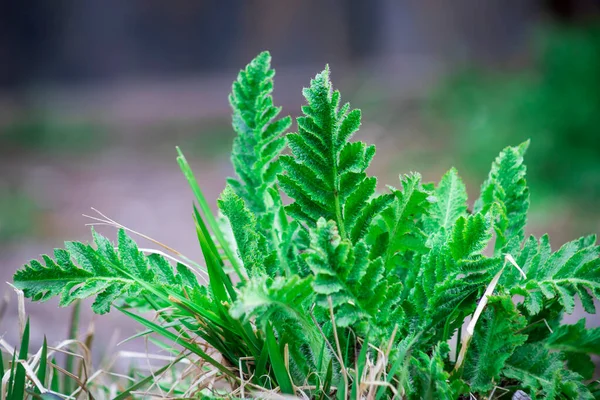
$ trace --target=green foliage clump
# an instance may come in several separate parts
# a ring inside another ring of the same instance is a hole
[[[600,249],[594,236],[578,239],[553,252],[547,236],[524,239],[529,200],[524,157],[529,142],[504,149],[494,162],[472,212],[467,207],[467,191],[455,168],[448,171],[438,184],[423,183],[419,174],[401,176],[397,186],[378,194],[376,178],[366,174],[376,148],[350,139],[360,126],[360,112],[340,103],[340,94],[332,88],[328,67],[314,78],[304,92],[307,104],[297,120],[298,132],[282,135],[290,127],[290,118],[276,119],[281,109],[273,105],[270,55],[263,52],[241,72],[230,96],[236,134],[232,159],[238,177],[230,180],[218,203],[226,223],[219,223],[211,212],[182,154],[178,161],[192,186],[200,211],[194,208],[196,230],[205,261],[204,268],[182,262],[173,267],[163,255],[142,253],[124,231],[119,232],[118,250],[106,238],[94,233],[96,248],[79,243],[68,243],[65,250],[57,250],[54,259],[44,256],[45,267],[35,260],[14,275],[15,285],[30,298],[41,301],[60,295],[62,305],[95,295],[94,312],[107,313],[112,304],[158,336],[174,342],[184,355],[200,357],[217,377],[226,381],[232,397],[257,396],[272,392],[318,399],[332,398],[489,399],[524,391],[532,398],[593,399],[598,390],[586,381],[594,374],[590,354],[600,354],[599,329],[586,329],[584,320],[572,326],[561,323],[564,313],[572,314],[577,296],[587,313],[595,313],[595,300],[600,298]],[[198,283],[193,272],[209,277],[206,287]],[[139,313],[154,309],[156,317],[148,320]],[[208,385],[201,387],[195,395],[211,395]],[[286,205],[282,199],[281,190],[292,200]],[[280,156],[286,145],[292,152]]]
[[[536,197],[566,197],[575,209],[589,210],[589,205],[594,203],[600,193],[600,136],[597,132],[600,124],[600,38],[600,26],[596,23],[582,26],[545,26],[536,39],[532,66],[516,70],[491,72],[476,67],[462,72],[443,83],[438,93],[434,96],[435,114],[452,132],[452,141],[447,143],[450,153],[455,154],[463,165],[479,170],[485,166],[495,149],[530,138],[536,143],[528,156],[530,181],[535,182]]]

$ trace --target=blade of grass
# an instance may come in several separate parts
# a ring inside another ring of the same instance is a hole
[[[241,332],[245,338],[247,343],[251,343],[253,347],[252,352],[253,357],[258,357],[260,350],[260,346],[253,330],[249,323],[242,323],[231,318],[226,303],[230,304],[238,298],[230,278],[223,270],[220,258],[217,253],[213,253],[213,249],[216,250],[209,235],[205,224],[194,206],[196,227],[198,238],[207,267],[210,285],[214,295],[217,297],[217,306],[223,319],[229,322],[229,325],[238,326],[242,329],[236,332]]]
[[[220,273],[222,271],[218,265],[215,265],[214,259],[206,247],[204,238],[201,233],[198,234],[201,243],[203,255],[204,255],[207,266],[209,278],[209,283],[211,290],[217,301],[217,305],[221,312],[224,308],[224,304],[230,303],[232,300],[227,292],[226,285]]]
[[[188,342],[182,339],[178,336],[159,325],[119,307],[114,307],[126,315],[147,328],[152,330],[156,333],[180,345],[195,354],[199,356],[225,374],[233,378],[237,378],[237,376],[224,366],[202,350],[199,346],[195,346]]]
[[[74,304],[69,327],[69,333],[68,338],[72,340],[76,340],[78,335],[81,307],[81,301],[77,300]],[[75,375],[75,357],[71,355],[67,354],[65,361],[65,370]],[[70,393],[74,390],[74,386],[71,379],[68,375],[64,375],[63,380],[63,389],[64,393]]]
[[[46,387],[46,382],[47,360],[47,340],[45,335],[44,337],[44,341],[43,342],[39,365],[37,373],[37,377],[44,387]],[[36,387],[36,393],[40,394],[40,392]]]
[[[274,335],[272,324],[268,324],[266,332],[266,345],[267,345],[273,371],[282,393],[292,395],[294,394],[294,388],[287,369],[285,363]]]
[[[360,386],[363,373],[364,369],[366,365],[367,358],[366,358],[369,345],[369,334],[365,338],[358,356],[356,363],[355,376],[355,380],[351,390],[350,398],[355,399],[359,398],[360,392]]]
[[[53,368],[52,372],[52,376],[51,383],[50,385],[53,392],[60,393],[60,380],[58,374],[58,370],[57,370]],[[51,361],[52,365],[57,365],[56,359],[53,357]]]
[[[219,288],[222,286],[226,289],[230,296],[231,300],[235,301],[237,297],[230,278],[225,274],[219,261],[217,256],[213,252],[209,243],[210,237],[203,220],[199,215],[194,215],[196,226],[197,235],[207,267],[210,284],[214,294],[222,301],[229,301],[223,289]],[[217,284],[219,287],[213,287],[213,283]]]
[[[211,241],[204,223],[194,206],[195,213],[196,229],[199,241],[205,260],[208,272],[210,285],[214,295],[217,299],[217,306],[223,319],[230,323],[227,325],[239,326],[243,335],[246,337],[247,341],[253,345],[253,356],[258,357],[260,347],[253,330],[249,323],[241,323],[231,318],[226,304],[230,304],[238,298],[230,278],[223,270],[218,254],[213,253],[214,243],[211,248]]]
[[[210,235],[205,223],[200,213],[197,208],[195,202],[193,206],[194,217],[196,222],[202,229],[207,239],[207,242],[211,250],[214,254],[218,256],[219,254],[218,250],[214,241]],[[220,264],[225,265],[221,257],[218,257]]]
[[[151,297],[152,296],[145,296],[145,297],[148,302],[163,320],[171,324],[178,321],[176,321],[169,315],[165,312],[160,311],[160,307],[159,306]],[[183,337],[187,339],[191,339],[189,335],[184,329],[180,328],[179,324],[174,324],[173,327],[178,330],[179,334]]]
[[[256,379],[259,385],[264,386],[267,380],[266,378],[267,372],[266,366],[269,358],[268,346],[263,346],[260,356],[256,364],[255,371]]]
[[[329,397],[328,393],[330,392],[333,374],[332,372],[333,364],[333,359],[330,359],[325,378],[323,382],[323,386],[319,400],[322,400],[330,398]]]
[[[20,400],[24,398],[25,391],[26,377],[26,372],[25,368],[21,363],[17,363],[16,369],[16,373],[14,379],[12,394],[12,399],[16,400]],[[28,356],[30,329],[29,319],[28,319],[23,332],[19,354],[19,360],[26,361]]]
[[[399,380],[399,386],[402,387],[406,376],[406,372],[408,368],[408,364],[410,360],[410,355],[412,350],[412,346],[416,343],[418,339],[421,335],[419,332],[407,345],[406,347],[400,350],[396,357],[396,361],[392,365],[387,375],[385,382],[389,384],[396,375],[401,366],[403,367],[401,376]],[[377,392],[375,399],[380,400],[384,395],[388,386],[380,386]]]
[[[152,374],[141,380],[137,382],[133,385],[129,387],[123,392],[114,398],[113,400],[123,400],[127,399],[132,398],[132,393],[145,385],[153,380],[156,375],[160,375],[170,368],[182,359],[186,357],[183,355],[172,362],[162,367],[156,371]]]
[[[226,241],[223,234],[220,229],[216,220],[212,214],[212,212],[198,184],[193,172],[181,150],[177,147],[178,156],[177,160],[183,173],[187,180],[204,215],[212,231],[220,245],[223,249],[232,266],[241,280],[244,281],[246,277],[237,261],[232,250]]]
[[[8,384],[7,399],[11,400],[13,399],[12,394],[13,390],[16,366],[16,349],[13,353],[10,375],[9,377]]]

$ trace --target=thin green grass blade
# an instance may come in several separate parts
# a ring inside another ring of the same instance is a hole
[[[214,294],[222,301],[229,301],[221,286],[227,290],[227,292],[234,302],[236,300],[237,296],[230,279],[224,272],[218,258],[213,252],[211,248],[209,235],[203,220],[199,215],[195,215],[196,229],[199,243],[206,263],[209,276],[210,284]],[[213,287],[214,282],[219,287]],[[217,289],[217,293],[213,291]]]
[[[74,304],[69,328],[69,334],[68,338],[72,340],[76,340],[78,335],[79,330],[79,326],[81,307],[81,301],[77,300]],[[78,373],[75,370],[75,363],[76,361],[74,356],[67,354],[65,361],[65,370],[75,375]],[[65,374],[63,377],[63,389],[64,393],[71,393],[74,389],[72,378]]]
[[[58,374],[58,370],[54,368],[53,367],[52,373],[52,377],[50,385],[52,391],[58,393],[60,393],[60,380]],[[51,361],[52,364],[57,365],[56,359],[53,357]]]
[[[323,382],[323,387],[319,399],[322,400],[329,398],[328,392],[329,393],[330,392],[333,375],[333,359],[330,359],[325,378]]]
[[[211,241],[203,221],[199,215],[195,213],[196,227],[198,238],[206,263],[209,276],[209,283],[214,295],[218,299],[217,304],[222,318],[228,321],[228,326],[234,325],[238,325],[246,338],[246,342],[250,343],[254,346],[253,353],[254,357],[258,356],[260,347],[253,330],[249,323],[242,324],[238,321],[234,320],[230,317],[228,309],[224,304],[230,304],[237,299],[237,294],[229,277],[222,269],[222,264],[216,255],[211,250]],[[240,333],[240,330],[235,331]]]
[[[13,353],[12,361],[11,365],[11,369],[9,377],[8,384],[7,399],[11,400],[12,398],[13,385],[15,376],[16,364],[16,349]]]
[[[39,365],[37,373],[37,377],[44,387],[46,387],[46,383],[47,361],[47,340],[45,335],[43,342]],[[36,393],[40,393],[39,389],[36,387]]]
[[[213,294],[217,301],[217,305],[222,312],[224,308],[223,304],[229,303],[231,300],[226,288],[225,281],[220,273],[222,271],[218,265],[217,266],[210,250],[207,246],[205,238],[202,232],[198,230],[198,236],[207,267],[209,278],[209,284]]]
[[[255,374],[259,385],[264,386],[267,381],[267,371],[266,367],[269,357],[268,346],[263,346],[261,353],[255,368]]]
[[[4,376],[4,372],[5,372],[4,368],[4,364],[3,360],[2,351],[0,351],[0,376]]]
[[[416,343],[418,339],[421,335],[419,332],[410,342],[407,346],[398,353],[396,360],[390,369],[388,373],[386,378],[386,382],[389,383],[393,380],[400,370],[400,376],[398,379],[400,388],[404,386],[404,379],[406,379],[410,359],[410,355],[412,350],[412,346]],[[382,386],[377,390],[376,400],[380,400],[384,395],[387,389],[387,386]]]
[[[249,323],[242,323],[231,318],[226,304],[231,304],[237,299],[237,295],[230,278],[223,270],[221,261],[217,254],[213,253],[214,244],[208,235],[208,231],[204,222],[194,206],[196,212],[194,216],[196,224],[196,229],[198,238],[205,260],[209,276],[209,282],[211,289],[217,300],[216,304],[222,319],[228,322],[223,327],[231,331],[232,326],[239,326],[240,329],[232,329],[237,333],[241,332],[245,336],[246,342],[253,345],[252,353],[254,357],[258,357],[260,347],[254,331]]]
[[[156,346],[164,351],[173,355],[177,355],[181,352],[176,350],[178,349],[173,348],[173,346],[166,343],[154,337],[148,337],[149,342],[150,342]]]
[[[178,336],[159,325],[147,320],[146,319],[119,307],[115,307],[126,315],[147,328],[152,330],[156,333],[180,345],[195,354],[199,356],[225,374],[233,378],[237,378],[235,374],[214,359],[202,350],[199,346],[195,346],[188,342],[182,339]]]
[[[278,345],[274,335],[272,324],[268,324],[266,332],[266,345],[267,345],[273,371],[282,393],[292,395],[294,394],[294,387],[285,364]]]
[[[147,377],[137,382],[133,385],[129,387],[123,392],[114,398],[113,400],[123,400],[127,399],[132,398],[132,392],[136,391],[152,381],[155,376],[159,376],[174,365],[181,360],[187,356],[183,355],[176,359],[172,362],[162,367]]]
[[[366,365],[366,358],[369,346],[369,336],[367,335],[364,340],[356,363],[355,374],[356,372],[354,384],[352,386],[350,398],[357,398],[357,390],[359,389],[365,365]]]
[[[163,320],[170,324],[178,331],[181,336],[187,339],[191,339],[189,335],[185,330],[180,327],[181,323],[179,321],[175,321],[171,316],[164,312],[159,312],[160,308],[158,304],[149,296],[144,296],[149,303],[160,316]]]
[[[131,336],[125,339],[118,343],[119,346],[126,343],[138,338],[146,336],[152,333],[153,333],[153,331],[149,329],[142,331]],[[169,328],[181,323],[178,321],[173,321],[175,322],[167,323],[163,325],[165,328]]]
[[[136,281],[141,286],[154,295],[172,304],[182,311],[189,314],[189,316],[195,318],[199,315],[220,326],[227,326],[226,322],[222,321],[219,317],[209,310],[199,307],[188,299],[182,296],[182,295],[166,288],[160,288],[150,284],[130,274],[126,271],[113,264],[112,267],[119,271],[121,273]],[[177,301],[173,301],[174,298]]]
[[[205,223],[200,213],[197,208],[194,202],[193,207],[194,217],[196,222],[202,230],[204,234],[207,239],[207,243],[208,243],[211,250],[217,257],[221,265],[225,265],[223,261],[219,254],[218,250],[214,241],[210,235]]]
[[[166,292],[168,296],[165,298],[186,315],[187,315],[195,319],[199,316],[220,327],[227,327],[227,322],[223,320],[222,316],[218,315],[216,310],[209,309],[201,307],[184,296],[179,292],[167,289]]]
[[[12,399],[16,400],[20,400],[24,398],[25,392],[26,376],[26,372],[25,368],[22,364],[18,363],[16,367],[16,372],[14,378],[13,388],[12,393]],[[26,361],[28,356],[29,343],[30,333],[30,326],[28,319],[22,336],[18,360],[22,361]]]
[[[223,234],[220,229],[216,220],[212,214],[212,212],[199,186],[191,168],[181,150],[177,147],[178,156],[177,160],[183,173],[186,178],[205,217],[212,231],[220,245],[223,249],[232,266],[241,280],[244,281],[246,277],[237,261],[232,250],[225,239]]]

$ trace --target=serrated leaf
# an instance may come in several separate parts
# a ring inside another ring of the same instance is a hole
[[[445,343],[441,343],[433,349],[433,354],[430,356],[422,352],[418,352],[411,361],[413,369],[412,378],[413,382],[410,386],[407,394],[409,399],[450,400],[457,398],[458,393],[455,392],[449,382],[449,375],[444,366],[444,360],[447,356],[449,351],[449,346]]]
[[[458,174],[456,169],[452,168],[443,176],[435,191],[436,202],[431,209],[429,220],[430,228],[433,231],[442,228],[448,232],[458,218],[465,216],[467,209],[467,194],[465,186]]]
[[[246,270],[250,276],[255,276],[266,272],[265,260],[269,257],[266,240],[258,228],[256,218],[246,206],[243,199],[239,197],[228,185],[218,201],[219,208],[228,219],[235,239],[239,255]]]
[[[385,207],[385,200],[378,198],[372,198],[376,184],[375,178],[368,178],[365,172],[375,152],[375,148],[360,142],[350,143],[350,139],[360,126],[361,115],[359,110],[349,110],[349,105],[340,106],[340,91],[334,91],[329,76],[329,69],[327,68],[312,80],[310,87],[302,90],[308,105],[301,107],[304,115],[298,118],[298,133],[287,135],[293,155],[280,158],[285,174],[278,176],[278,182],[285,193],[295,201],[286,208],[288,214],[308,227],[313,227],[320,218],[335,220],[342,238],[351,238],[354,244],[366,235],[366,228],[377,214]]]
[[[235,191],[246,203],[251,211],[258,215],[269,212],[269,194],[268,189],[273,186],[275,174],[279,169],[277,158],[285,146],[285,140],[281,135],[292,125],[290,116],[280,119],[276,119],[282,108],[274,106],[272,97],[274,70],[270,68],[271,56],[267,51],[261,53],[242,70],[233,84],[229,100],[233,113],[233,127],[237,135],[234,141],[231,159],[239,180],[230,179],[231,186]]]
[[[503,298],[497,298],[490,302],[476,326],[471,343],[469,347],[465,364],[464,376],[469,383],[471,392],[485,393],[492,390],[494,386],[500,383],[500,373],[506,361],[517,347],[525,342],[527,336],[518,332],[526,326],[527,320],[518,313],[509,297]]]
[[[481,197],[475,202],[475,212],[492,212],[495,222],[494,228],[497,234],[495,249],[497,255],[504,253],[516,255],[524,238],[524,232],[529,204],[529,191],[525,178],[526,168],[522,161],[529,144],[529,140],[515,147],[507,147],[499,155],[494,162],[488,177],[481,189]]]
[[[521,257],[522,267],[527,279],[508,278],[503,284],[511,288],[512,293],[524,295],[524,303],[531,315],[539,313],[544,305],[542,296],[549,300],[556,298],[567,313],[572,313],[575,306],[574,298],[576,294],[580,298],[585,310],[590,313],[595,313],[593,297],[597,298],[600,294],[600,247],[586,238],[566,243],[557,252],[551,252],[548,236],[543,236],[539,242],[532,238],[528,240],[522,251],[525,256]]]
[[[258,276],[250,280],[242,289],[238,298],[230,310],[231,315],[235,318],[249,317],[258,313],[264,318],[268,318],[268,308],[274,308],[281,309],[295,317],[300,316],[304,314],[302,304],[313,297],[312,285],[313,277],[301,278],[297,276],[293,276],[286,278],[278,277],[274,279],[263,276]]]
[[[92,306],[93,311],[99,314],[107,313],[112,303],[119,297],[144,290],[144,283],[159,287],[164,286],[181,287],[180,276],[168,271],[168,262],[158,255],[146,256],[138,250],[137,246],[122,229],[119,233],[119,251],[111,250],[107,239],[94,232],[97,248],[81,243],[69,243],[68,248],[76,252],[75,261],[84,263],[84,267],[74,265],[67,250],[56,249],[54,260],[44,255],[45,266],[35,260],[14,274],[15,286],[23,291],[26,297],[39,301],[44,301],[59,295],[61,306],[66,306],[76,300],[96,296],[96,299]]]
[[[549,349],[567,352],[578,353],[600,354],[600,328],[594,328],[586,329],[585,324],[585,319],[580,319],[576,324],[570,325],[562,325],[555,329],[546,341],[546,345]]]
[[[354,326],[358,323],[362,324],[359,330],[372,329],[375,335],[387,330],[390,331],[398,321],[400,310],[395,304],[399,300],[400,282],[391,278],[386,280],[384,264],[381,258],[370,261],[366,244],[360,241],[353,247],[350,240],[341,238],[334,220],[327,222],[321,218],[317,223],[317,228],[310,231],[311,235],[311,245],[306,255],[306,261],[315,277],[313,287],[317,295],[316,304],[324,310],[329,310],[329,300],[335,312],[336,325],[340,327]]]
[[[583,399],[590,400],[594,398],[583,382],[583,378],[578,374],[565,368],[565,364],[559,353],[551,353],[541,344],[526,344],[517,348],[513,354],[507,361],[502,373],[507,378],[517,380],[532,398],[542,397],[547,398],[561,398],[561,395],[569,399]]]

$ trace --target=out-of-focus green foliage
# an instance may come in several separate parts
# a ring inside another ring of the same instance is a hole
[[[41,151],[54,154],[71,153],[96,150],[101,146],[106,144],[104,128],[98,124],[90,121],[69,121],[59,120],[43,114],[34,113],[22,119],[18,119],[4,127],[0,128],[0,154],[10,152],[15,149],[34,151]]]
[[[13,240],[22,237],[33,234],[34,221],[38,207],[34,199],[22,192],[0,185],[0,243]]]
[[[531,67],[517,72],[493,73],[475,69],[463,72],[446,83],[435,97],[437,115],[445,122],[449,122],[456,139],[451,141],[456,155],[472,168],[482,168],[498,148],[530,138],[534,144],[529,154],[528,177],[540,194],[564,194],[586,203],[600,196],[600,25],[581,27],[554,27],[544,30],[536,46],[536,59]]]

